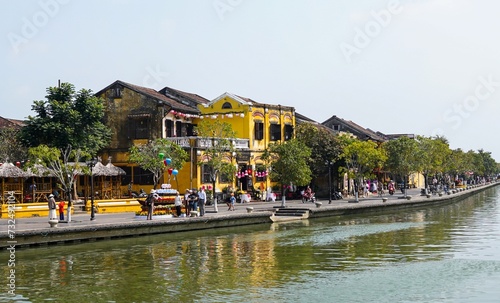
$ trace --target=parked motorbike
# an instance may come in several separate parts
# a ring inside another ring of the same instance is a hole
[[[309,196],[305,194],[302,195],[302,203],[308,202],[312,202],[312,203],[316,202],[316,200],[315,193],[311,193],[310,196]]]
[[[343,199],[342,194],[340,192],[334,191],[332,195],[333,199],[335,200],[339,200]]]
[[[133,198],[146,198],[147,196],[147,194],[142,188],[138,194],[136,191],[132,191],[131,194]]]
[[[388,190],[389,194],[392,195],[394,194],[395,190],[394,185],[390,184],[389,183]]]

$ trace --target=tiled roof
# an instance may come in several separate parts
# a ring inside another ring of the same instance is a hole
[[[153,89],[136,85],[121,81],[122,80],[118,80],[113,83],[95,94],[100,95],[114,85],[119,84],[132,90],[136,92],[147,96],[151,98],[164,103],[173,109],[177,111],[188,113],[195,114],[199,113],[199,110],[195,107],[184,104],[172,98],[170,98],[163,94]]]
[[[189,99],[199,104],[205,104],[210,102],[210,100],[196,94],[182,91],[168,87],[165,87],[159,91],[161,93],[168,96],[168,92],[170,91]],[[174,98],[177,96],[171,96]]]
[[[336,120],[340,122],[345,125],[345,126],[354,130],[361,134],[363,134],[370,139],[374,140],[375,141],[382,142],[386,141],[385,137],[384,137],[369,129],[363,127],[349,120],[346,120],[341,118],[334,115],[322,123],[323,125],[327,125],[332,120]]]
[[[5,118],[0,116],[0,128],[9,127],[21,128],[22,127],[25,125],[24,121],[20,120],[14,119]]]

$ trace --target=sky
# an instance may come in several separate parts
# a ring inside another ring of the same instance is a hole
[[[406,133],[427,136],[445,136],[452,149],[491,151],[493,159],[500,163],[500,142],[495,134],[500,125],[500,76],[499,1],[489,0],[254,0],[26,0],[18,1],[0,0],[0,40],[0,117],[23,119],[33,114],[31,107],[34,100],[44,100],[48,87],[57,85],[59,80],[96,92],[118,80],[159,90],[166,86],[197,94],[212,101],[226,91],[264,103],[294,106],[297,112],[321,123],[334,115],[385,134]]]

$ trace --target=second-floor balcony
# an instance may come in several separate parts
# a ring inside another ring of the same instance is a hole
[[[170,137],[166,138],[166,139],[174,142],[182,147],[187,148],[191,147],[200,149],[204,149],[208,148],[212,146],[213,142],[219,140],[218,138],[202,138],[194,136],[188,137]],[[236,138],[234,139],[230,139],[235,149],[242,150],[249,149],[249,139],[240,139]]]

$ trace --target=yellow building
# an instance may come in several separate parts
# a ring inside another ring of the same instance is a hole
[[[192,120],[195,125],[202,119],[214,120],[219,119],[230,124],[237,135],[232,144],[237,152],[233,157],[228,157],[227,161],[234,163],[238,172],[234,183],[226,178],[217,181],[216,191],[221,191],[225,187],[236,187],[248,192],[252,192],[262,189],[266,189],[271,185],[267,175],[267,170],[261,158],[262,153],[270,143],[289,140],[294,137],[295,117],[295,111],[293,107],[260,103],[250,99],[228,93],[224,93],[210,102],[198,105],[199,115]],[[191,156],[193,160],[192,167],[196,166],[196,171],[192,171],[195,180],[193,185],[198,188],[202,186],[209,188],[211,184],[208,168],[204,165],[195,165],[203,162],[204,141],[197,137],[168,138],[183,147],[192,149]]]
[[[188,152],[190,159],[174,178],[166,173],[161,183],[170,183],[181,192],[188,188],[210,187],[211,183],[206,167],[202,165],[206,143],[195,134],[196,125],[203,119],[222,119],[231,125],[237,136],[232,143],[237,152],[226,160],[237,166],[238,175],[235,182],[224,176],[216,183],[216,192],[220,192],[227,187],[237,187],[249,192],[261,188],[267,189],[270,185],[261,155],[264,150],[270,143],[289,140],[294,136],[295,118],[295,111],[293,107],[260,103],[253,100],[228,93],[225,93],[211,101],[198,95],[166,87],[158,91],[120,81],[117,81],[95,94],[105,100],[105,121],[113,133],[110,145],[101,154],[104,161],[112,159],[113,164],[125,170],[126,174],[121,181],[123,193],[142,190],[149,191],[153,186],[151,174],[134,164],[128,162],[128,151],[134,145],[143,144],[158,138],[163,138],[176,142]]]

